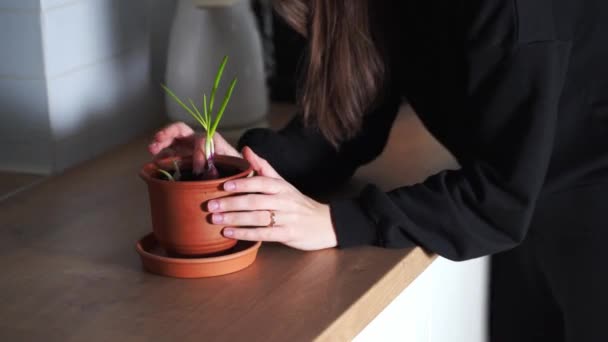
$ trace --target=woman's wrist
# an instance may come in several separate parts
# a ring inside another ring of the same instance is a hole
[[[362,245],[375,245],[379,243],[378,239],[377,228],[375,224],[365,213],[363,209],[354,199],[341,199],[332,201],[329,205],[332,224],[335,234],[338,247],[348,247]]]
[[[322,226],[327,228],[324,229],[325,235],[324,240],[326,240],[327,246],[329,248],[336,247],[338,244],[337,235],[334,226],[331,214],[331,209],[329,204],[321,204],[322,216],[324,221]]]

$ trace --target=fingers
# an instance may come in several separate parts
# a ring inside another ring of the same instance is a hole
[[[221,213],[217,213],[213,214],[211,219],[213,224],[228,226],[267,227],[272,223],[271,211],[267,210],[260,210],[258,211],[239,212]],[[291,222],[291,216],[284,212],[275,212],[275,217],[274,226],[280,226]]]
[[[225,140],[219,133],[215,133],[214,138],[214,142],[217,155],[218,154],[231,156],[238,157],[242,157],[240,153]]]
[[[153,160],[155,161],[160,160],[166,158],[177,156],[178,154],[176,150],[172,148],[166,148],[154,155]]]
[[[223,236],[233,239],[251,241],[259,241],[280,242],[284,243],[289,241],[289,230],[285,228],[281,227],[274,227],[270,228],[225,228],[223,231]]]
[[[154,154],[153,160],[156,161],[167,158],[177,156],[188,156],[192,155],[192,146],[188,146],[181,144],[175,144],[162,150],[155,155]]]
[[[149,150],[154,156],[164,149],[172,145],[175,139],[180,138],[185,138],[193,135],[194,131],[189,126],[182,122],[177,122],[171,124],[157,132],[155,135],[154,140],[149,146]]]
[[[235,196],[212,200],[207,203],[207,207],[209,211],[214,213],[223,212],[244,211],[267,210],[287,209],[285,200],[281,201],[277,196],[258,194],[249,194],[245,195]]]
[[[205,136],[196,136],[194,144],[193,157],[193,173],[197,175],[202,173],[206,163],[205,148]]]
[[[259,176],[233,180],[226,182],[223,186],[226,191],[237,193],[254,193],[277,194],[290,188],[286,182],[281,179]]]
[[[283,179],[266,160],[260,157],[254,153],[252,149],[248,147],[243,147],[243,157],[251,164],[253,169],[259,174],[263,176],[275,178],[279,179]]]

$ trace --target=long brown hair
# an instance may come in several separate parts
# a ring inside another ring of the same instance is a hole
[[[373,40],[370,5],[370,0],[274,0],[275,10],[298,32],[308,38],[307,58],[302,71],[303,78],[299,90],[299,102],[303,109],[304,119],[307,124],[315,124],[321,132],[336,147],[340,142],[352,137],[360,130],[364,114],[372,107],[386,81],[386,64],[377,43]]]

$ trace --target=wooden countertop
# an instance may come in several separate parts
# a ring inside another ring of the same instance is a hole
[[[264,243],[255,263],[241,272],[216,278],[182,280],[162,277],[143,272],[134,247],[135,241],[151,230],[147,193],[144,183],[137,176],[138,168],[150,158],[145,151],[146,137],[116,149],[96,159],[51,178],[0,203],[0,339],[7,341],[25,340],[66,341],[98,340],[173,341],[249,341],[347,340],[352,338],[432,262],[433,257],[418,248],[410,250],[389,250],[367,247],[344,250],[334,249],[315,252],[301,252],[276,244]],[[362,171],[363,178],[374,174],[372,165]]]

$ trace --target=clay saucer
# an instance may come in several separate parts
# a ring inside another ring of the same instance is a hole
[[[152,273],[167,276],[179,278],[197,278],[217,276],[235,272],[243,269],[251,265],[255,260],[261,242],[238,241],[236,245],[228,250],[202,257],[189,257],[177,258],[168,256],[161,247],[152,232],[139,240],[136,245],[136,249],[140,256],[144,269]]]

